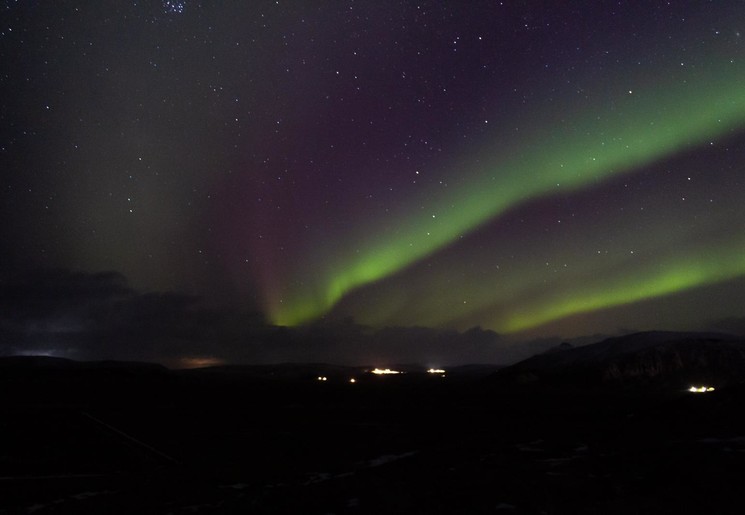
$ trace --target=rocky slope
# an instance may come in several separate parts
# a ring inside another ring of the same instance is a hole
[[[563,345],[499,371],[495,376],[498,382],[510,384],[546,384],[583,386],[656,385],[667,387],[682,387],[692,384],[710,384],[721,386],[745,381],[745,341],[725,334],[704,333],[645,332],[609,339],[597,343],[575,348]]]

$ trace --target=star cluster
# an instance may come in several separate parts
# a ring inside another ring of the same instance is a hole
[[[717,319],[741,316],[745,270],[745,184],[745,48],[741,33],[745,7],[741,2],[647,2],[603,1],[578,3],[397,1],[281,2],[105,1],[99,2],[3,2],[0,20],[0,153],[3,274],[10,276],[35,267],[122,272],[138,290],[196,293],[216,304],[254,307],[275,324],[294,325],[326,317],[348,317],[375,326],[482,327],[505,333],[570,336],[628,328],[700,328]]]

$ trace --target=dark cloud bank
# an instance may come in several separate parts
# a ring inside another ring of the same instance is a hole
[[[0,355],[43,354],[86,360],[106,359],[156,361],[172,366],[194,366],[224,363],[244,363],[321,362],[356,365],[383,365],[393,363],[417,363],[427,365],[447,365],[473,363],[510,363],[560,343],[558,337],[517,343],[488,330],[477,327],[461,332],[418,327],[399,327],[375,329],[356,324],[351,320],[327,321],[296,328],[272,326],[258,312],[207,308],[198,297],[175,293],[142,293],[130,288],[124,275],[114,272],[90,274],[58,269],[38,271],[3,282],[0,292]],[[745,332],[745,321],[730,319],[711,326],[737,333]]]

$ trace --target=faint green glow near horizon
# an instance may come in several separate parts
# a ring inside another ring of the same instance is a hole
[[[623,276],[602,284],[594,284],[575,291],[570,299],[562,302],[547,302],[527,309],[527,314],[516,316],[509,316],[499,324],[502,331],[506,333],[513,333],[532,328],[579,313],[586,313],[662,296],[705,285],[718,283],[745,275],[745,239],[736,245],[729,245],[725,248],[709,249],[709,253],[716,255],[716,259],[705,259],[700,256],[683,256],[679,259],[657,264],[653,269],[642,270],[634,277]]]
[[[334,256],[325,270],[303,291],[287,290],[282,303],[269,308],[270,318],[279,325],[294,325],[311,320],[325,313],[352,290],[393,275],[524,202],[551,194],[592,187],[613,176],[628,173],[684,150],[694,148],[745,126],[745,72],[728,61],[695,76],[658,86],[652,91],[619,93],[610,107],[604,104],[580,107],[565,105],[553,111],[579,114],[566,115],[566,122],[551,113],[545,113],[544,121],[525,128],[510,149],[511,157],[491,156],[489,148],[450,167],[460,175],[465,169],[468,179],[445,194],[433,191],[422,196],[413,208],[399,212],[399,225],[392,236],[371,226],[360,230],[366,235],[359,253]],[[509,332],[523,329],[583,311],[627,303],[670,293],[719,279],[706,262],[689,269],[682,266],[655,274],[641,276],[632,281],[633,287],[616,284],[557,305],[546,306],[530,316],[512,320],[502,329]],[[739,262],[728,271],[727,278],[744,272]],[[711,272],[696,275],[697,266]]]

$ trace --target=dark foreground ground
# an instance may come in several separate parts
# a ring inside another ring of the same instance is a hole
[[[102,369],[83,371],[3,370],[0,379],[0,513],[131,514],[240,513],[263,514],[495,513],[512,514],[741,514],[745,506],[745,391],[736,387],[698,395],[681,391],[605,391],[569,388],[559,391],[500,387],[483,373],[441,378],[418,374],[394,377],[357,376],[357,383],[348,383],[350,372],[336,370],[327,381],[317,381],[312,370],[275,376],[254,371],[176,372],[157,369]]]

